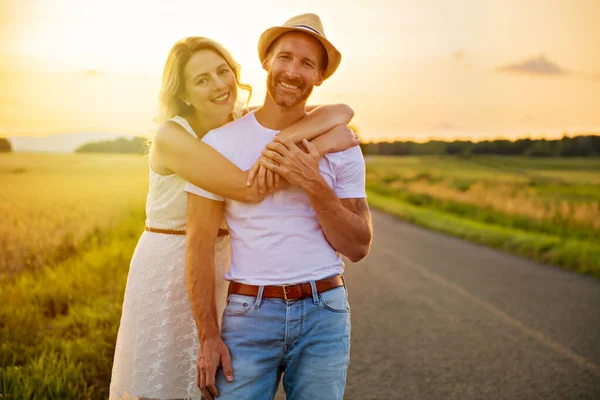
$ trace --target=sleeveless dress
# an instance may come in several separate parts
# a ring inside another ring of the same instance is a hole
[[[130,266],[115,352],[110,389],[110,400],[131,399],[201,399],[201,394],[197,386],[196,360],[199,347],[196,328],[188,296],[185,279],[185,236],[144,231],[137,245]],[[164,176],[156,174],[150,166],[150,183],[146,206],[146,226],[159,229],[176,230],[185,230],[187,194],[184,190],[186,182],[176,174]],[[222,276],[229,267],[231,250],[228,236],[218,237],[215,252],[217,313],[221,315],[226,303],[227,283]],[[178,116],[171,119],[185,128],[192,136],[197,137],[187,120]]]

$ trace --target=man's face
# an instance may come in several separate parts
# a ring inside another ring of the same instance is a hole
[[[299,32],[291,32],[283,35],[277,39],[270,50],[269,55],[263,62],[263,68],[268,71],[267,80],[267,88],[270,96],[276,104],[282,107],[289,108],[306,101],[314,88],[322,83],[322,72],[325,61],[325,52],[320,42],[310,35]]]

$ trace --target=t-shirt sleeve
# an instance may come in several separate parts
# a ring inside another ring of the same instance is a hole
[[[336,166],[336,181],[334,191],[339,198],[366,198],[365,181],[366,174],[364,157],[359,146],[355,146],[343,152],[333,154],[336,158],[335,162]]]
[[[219,201],[224,201],[224,197],[214,193],[205,190],[193,184],[188,182],[185,187],[185,191],[193,194],[214,200]],[[202,142],[206,143],[218,151],[221,152],[217,144],[216,139],[216,135],[210,132],[203,137]]]

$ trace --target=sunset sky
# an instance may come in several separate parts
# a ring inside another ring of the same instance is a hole
[[[340,49],[344,59],[335,75],[314,91],[310,103],[345,102],[356,110],[355,122],[365,140],[411,139],[415,140],[464,138],[469,139],[559,136],[563,133],[600,132],[600,1],[594,0],[355,0],[255,1],[119,0],[0,0],[0,136],[38,136],[68,132],[101,132],[149,135],[153,128],[161,73],[168,51],[176,40],[192,35],[207,36],[223,43],[243,67],[242,79],[254,87],[253,104],[260,104],[264,98],[266,74],[260,67],[255,46],[262,31],[300,13],[315,12],[321,16],[327,37]]]

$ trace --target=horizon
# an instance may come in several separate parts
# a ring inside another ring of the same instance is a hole
[[[600,132],[600,56],[594,37],[600,37],[600,29],[592,16],[600,14],[600,3],[591,0],[565,1],[490,1],[484,4],[471,0],[449,3],[431,0],[416,4],[408,1],[358,1],[349,9],[341,0],[273,6],[265,0],[249,5],[240,1],[222,18],[201,19],[203,14],[220,12],[218,6],[180,0],[168,5],[155,1],[109,1],[93,4],[73,0],[12,2],[0,0],[0,42],[2,67],[0,78],[0,136],[45,136],[60,132],[119,132],[148,137],[153,129],[162,68],[171,45],[182,37],[194,35],[210,36],[228,47],[242,67],[242,81],[252,84],[254,92],[250,105],[260,105],[265,95],[265,76],[256,55],[256,43],[261,32],[301,12],[315,12],[321,16],[327,37],[340,49],[344,58],[337,72],[312,94],[308,104],[347,103],[357,112],[353,122],[365,142],[399,141],[462,140],[480,141],[498,139],[514,140],[524,137],[553,139],[568,134]],[[129,32],[133,18],[136,29]]]
[[[579,132],[563,132],[556,136],[542,135],[531,135],[531,134],[510,138],[501,135],[497,137],[488,138],[482,137],[474,139],[454,138],[430,138],[420,141],[399,137],[391,139],[375,140],[363,140],[361,144],[395,142],[411,142],[416,143],[439,142],[451,143],[454,142],[471,142],[475,143],[487,141],[504,141],[515,142],[521,140],[539,140],[556,141],[566,138],[589,137],[600,136],[600,132],[590,131],[588,132],[583,131]],[[93,136],[98,139],[93,141],[105,141],[115,140],[121,138],[126,138],[130,140],[136,137],[145,138],[150,138],[149,136],[132,133],[89,131],[90,132],[61,132],[51,133],[41,136],[16,135],[0,136],[2,138],[10,140],[17,139],[43,140],[58,136]],[[106,135],[106,139],[100,137]]]

